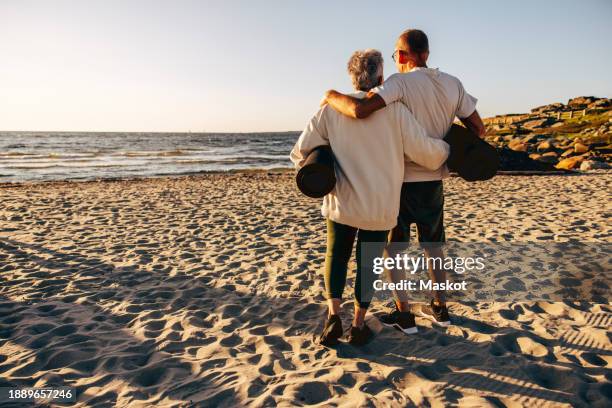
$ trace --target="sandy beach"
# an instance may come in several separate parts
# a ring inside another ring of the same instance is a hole
[[[447,329],[432,326],[430,321],[418,318],[419,333],[409,337],[380,325],[374,317],[367,320],[377,332],[375,339],[362,349],[343,344],[334,349],[322,348],[312,340],[321,330],[325,313],[322,272],[326,229],[317,201],[301,196],[294,185],[292,172],[245,172],[191,177],[97,182],[2,185],[0,196],[0,386],[76,386],[77,406],[160,407],[217,406],[449,406],[612,406],[612,306],[582,302],[554,302],[450,304],[455,323]],[[445,181],[447,238],[460,241],[578,241],[610,243],[611,173],[568,176],[499,176],[488,182],[467,183],[455,177]],[[348,328],[353,304],[347,295],[343,323]],[[385,305],[375,304],[373,313],[387,310]]]

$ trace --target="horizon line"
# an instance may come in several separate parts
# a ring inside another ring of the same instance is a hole
[[[224,131],[220,132],[212,131],[136,131],[114,130],[103,131],[101,130],[0,130],[0,133],[66,133],[161,133],[159,134],[165,133],[190,134],[246,134],[269,133],[299,133],[303,130],[268,131]]]

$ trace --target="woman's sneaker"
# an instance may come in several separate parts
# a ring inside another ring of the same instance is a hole
[[[361,329],[352,325],[350,331],[348,338],[348,342],[352,345],[356,346],[360,346],[364,345],[370,341],[373,337],[373,333],[369,327],[365,323]]]
[[[343,332],[342,324],[341,320],[339,316],[334,314],[334,315],[329,316],[319,340],[319,344],[326,346],[334,346],[338,344],[338,339],[342,336]]]
[[[391,313],[381,315],[378,317],[382,324],[388,327],[392,327],[406,334],[414,334],[418,332],[416,324],[414,315],[410,312],[402,312],[397,309]]]
[[[432,321],[436,324],[440,326],[446,327],[450,325],[450,320],[448,312],[446,305],[436,305],[432,299],[429,305],[421,305],[418,315],[422,317],[426,318]]]

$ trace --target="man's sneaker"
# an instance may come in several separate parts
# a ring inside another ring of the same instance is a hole
[[[373,333],[369,327],[365,323],[361,329],[352,325],[350,331],[348,338],[348,342],[352,345],[356,346],[360,346],[364,345],[370,341],[373,337]]]
[[[436,324],[440,326],[446,327],[450,325],[450,320],[448,312],[446,305],[435,305],[433,298],[429,305],[421,305],[419,313],[418,312],[419,316],[426,318],[432,321]]]
[[[334,314],[334,315],[329,316],[319,340],[319,344],[326,346],[334,346],[338,344],[338,339],[343,335],[343,330],[341,320],[339,316]]]
[[[391,313],[381,315],[378,317],[382,324],[388,327],[392,327],[406,334],[414,334],[418,332],[417,327],[415,323],[415,319],[414,315],[410,312],[402,312],[397,309]]]

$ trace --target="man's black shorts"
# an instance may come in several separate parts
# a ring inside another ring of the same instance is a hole
[[[400,212],[398,218],[398,225],[390,232],[390,240],[393,242],[408,242],[410,239],[410,227],[412,223],[416,224],[419,243],[441,243],[445,242],[445,234],[443,218],[444,208],[444,201],[443,184],[441,180],[436,181],[416,182],[406,182],[402,184],[400,203]]]

